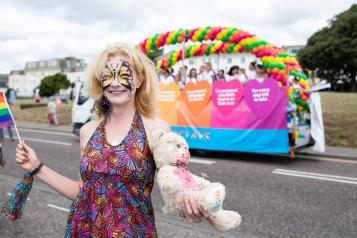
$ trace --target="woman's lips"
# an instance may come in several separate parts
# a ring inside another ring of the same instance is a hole
[[[116,96],[124,94],[127,90],[125,89],[119,89],[121,90],[117,89],[113,89],[111,90],[107,90],[108,92],[114,96]]]

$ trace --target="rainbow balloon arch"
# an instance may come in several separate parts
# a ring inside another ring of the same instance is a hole
[[[166,46],[185,43],[184,47],[177,49],[166,55],[161,59],[157,61],[156,65],[157,69],[170,67],[181,61],[192,57],[207,56],[218,54],[248,53],[252,54],[262,62],[269,77],[275,79],[280,87],[287,87],[287,91],[289,102],[296,104],[296,111],[300,111],[309,112],[308,104],[309,94],[309,82],[307,77],[304,73],[297,59],[289,55],[286,50],[273,45],[251,33],[244,30],[233,27],[212,27],[208,26],[191,29],[180,29],[176,31],[170,31],[152,36],[139,43],[137,46],[142,52],[148,55],[153,51],[158,50]],[[302,90],[298,92],[294,91],[290,86],[289,77],[293,76]],[[294,137],[298,137],[297,133]]]

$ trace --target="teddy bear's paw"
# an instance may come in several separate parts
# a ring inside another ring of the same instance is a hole
[[[225,196],[225,188],[222,184],[218,183],[212,183],[204,189],[201,194],[201,201],[203,206],[207,211],[212,213],[217,211],[221,209],[222,207]]]
[[[241,223],[241,217],[237,212],[224,210],[221,210],[219,211],[210,217],[211,221],[210,222],[217,231],[223,232],[234,229],[237,229]]]

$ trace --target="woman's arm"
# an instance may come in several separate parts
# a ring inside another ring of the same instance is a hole
[[[73,201],[77,195],[80,188],[79,181],[75,181],[61,175],[44,165],[41,169],[37,174],[38,177],[47,184],[62,195],[69,199]],[[19,143],[16,150],[17,151],[16,156],[16,161],[23,169],[27,171],[31,171],[35,169],[41,163],[37,156],[34,150],[30,147],[23,141]]]
[[[37,176],[43,181],[56,191],[65,197],[73,201],[74,201],[78,194],[82,185],[81,179],[78,181],[70,179],[56,172],[48,167],[44,165],[38,173]],[[16,161],[23,169],[27,171],[31,171],[39,165],[40,161],[37,156],[34,150],[30,147],[24,142],[18,144],[16,151]],[[81,130],[80,136],[80,140],[81,156],[84,150],[83,142],[88,140],[88,135],[87,131],[90,130],[93,125],[85,125]]]
[[[74,201],[78,194],[80,189],[80,182],[68,178],[54,171],[48,167],[44,165],[41,169],[37,176],[43,181],[56,191],[65,197],[73,201]]]

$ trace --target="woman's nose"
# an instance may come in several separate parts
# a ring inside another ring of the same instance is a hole
[[[119,77],[118,77],[114,78],[114,79],[111,85],[111,86],[115,87],[116,86],[120,86],[119,79]]]

